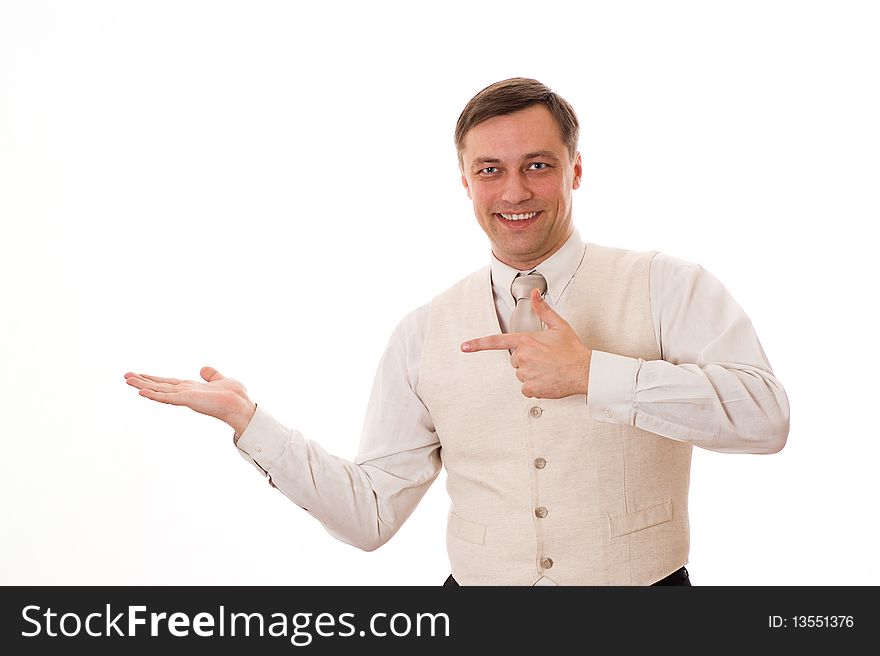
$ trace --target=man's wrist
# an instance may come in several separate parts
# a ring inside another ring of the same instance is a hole
[[[227,422],[232,427],[235,432],[234,439],[236,443],[246,429],[253,417],[257,408],[257,404],[249,400],[243,399],[241,410],[233,415]]]

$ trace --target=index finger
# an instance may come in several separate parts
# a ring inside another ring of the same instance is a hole
[[[462,343],[461,350],[465,352],[474,352],[488,350],[509,350],[517,347],[520,339],[524,333],[511,333],[507,334],[499,334],[472,339]]]

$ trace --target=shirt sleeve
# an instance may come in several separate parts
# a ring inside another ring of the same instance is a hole
[[[660,253],[653,258],[650,272],[651,310],[662,359],[650,361],[597,351],[592,353],[588,397],[589,413],[594,420],[607,423],[626,423],[657,434],[715,451],[733,453],[776,453],[784,447],[789,431],[789,406],[786,392],[774,374],[749,318],[718,279],[700,266]]]
[[[274,419],[263,407],[258,405],[252,420],[235,443],[244,458],[256,465],[274,487],[321,522],[334,537],[368,551],[378,548],[393,536],[409,516],[441,470],[440,445],[427,409],[415,392],[429,306],[423,306],[406,316],[394,331],[379,364],[367,408],[358,455],[352,462],[327,453],[320,445]]]

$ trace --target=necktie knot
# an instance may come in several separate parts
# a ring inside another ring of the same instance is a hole
[[[547,286],[546,280],[543,275],[535,272],[527,274],[518,273],[511,283],[511,294],[517,302],[524,299],[529,299],[532,289],[537,288],[539,292],[542,296],[546,292]]]
[[[542,296],[547,290],[546,279],[540,273],[533,272],[528,274],[518,274],[511,283],[511,293],[516,302],[511,318],[510,327],[510,332],[534,332],[542,330],[542,322],[532,308],[530,297],[532,289],[537,289]]]

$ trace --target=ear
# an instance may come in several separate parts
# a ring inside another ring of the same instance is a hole
[[[580,152],[577,152],[575,157],[574,164],[574,172],[572,184],[572,189],[578,189],[580,185],[583,171],[581,156]]]
[[[469,184],[467,178],[462,171],[461,176],[461,181],[466,191],[468,198],[471,199],[471,194]]]

